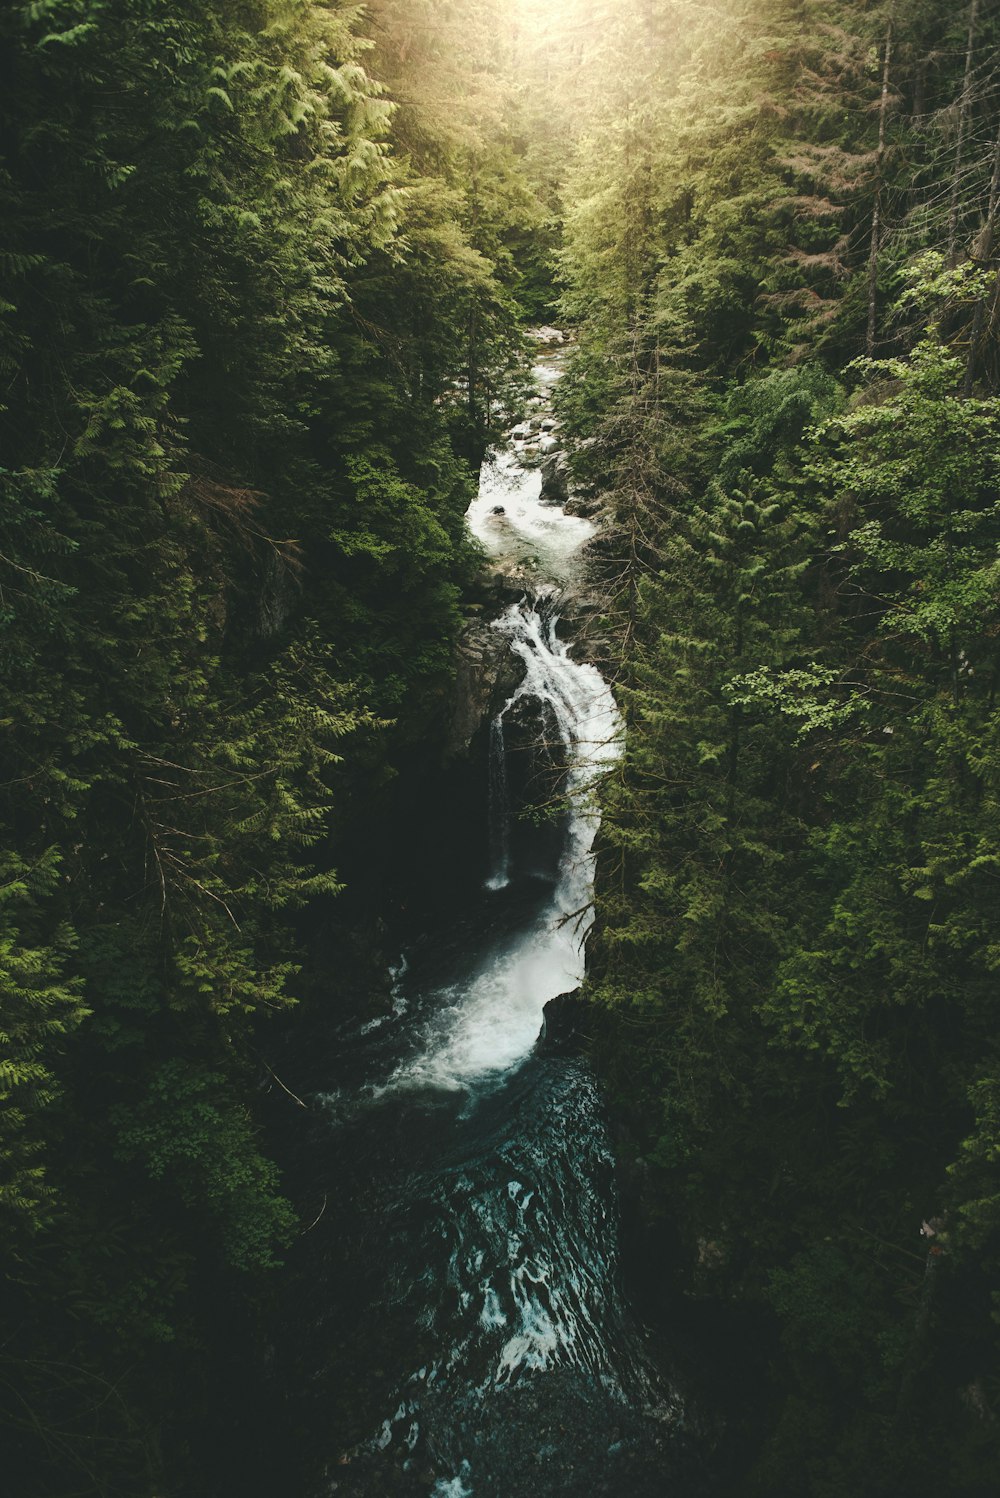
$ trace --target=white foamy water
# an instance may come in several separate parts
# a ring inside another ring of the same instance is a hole
[[[433,1490],[432,1498],[472,1498],[473,1490],[465,1485],[469,1472],[468,1463],[463,1463],[463,1473],[455,1477],[449,1481],[444,1479],[439,1480]]]
[[[544,598],[539,605],[523,602],[508,609],[496,624],[525,663],[525,678],[503,711],[527,695],[549,704],[569,765],[566,790],[569,812],[567,833],[553,896],[535,925],[491,950],[486,960],[469,978],[439,991],[439,1002],[425,1028],[420,1053],[399,1068],[388,1084],[461,1088],[491,1073],[503,1072],[528,1055],[538,1035],[545,1002],[579,985],[584,975],[586,937],[593,921],[594,843],[600,820],[591,790],[595,779],[618,755],[619,718],[611,691],[595,667],[574,662],[556,632],[558,616],[548,611]],[[502,888],[504,879],[498,870],[489,881],[492,888]]]
[[[580,550],[596,530],[591,521],[567,515],[561,506],[542,503],[539,470],[523,467],[516,452],[503,454],[483,470],[479,494],[467,513],[469,525],[487,550],[507,563],[523,564],[525,546],[539,555],[548,578],[494,623],[524,664],[524,678],[492,726],[492,752],[503,754],[503,718],[519,699],[532,698],[549,708],[567,765],[568,830],[553,897],[534,926],[490,950],[479,967],[459,983],[439,989],[432,1018],[426,1022],[419,1054],[401,1064],[387,1084],[457,1089],[513,1067],[529,1053],[538,1035],[544,1005],[549,999],[579,986],[584,976],[584,944],[593,919],[594,843],[600,819],[593,795],[594,782],[619,753],[620,720],[611,690],[595,666],[574,660],[566,643],[558,637],[558,586],[578,570]],[[487,888],[503,890],[509,878],[509,842],[502,823],[492,829],[495,863]],[[505,794],[503,765],[492,767],[491,795]],[[552,384],[559,372],[542,363],[545,383]],[[505,508],[502,517],[492,513],[499,503]]]
[[[534,432],[483,470],[481,490],[467,517],[471,528],[508,577],[529,578],[524,597],[493,622],[523,666],[523,679],[490,725],[490,872],[483,894],[482,940],[463,949],[460,975],[434,985],[396,973],[394,1013],[406,1012],[405,1055],[395,1049],[381,1085],[365,1089],[381,1106],[371,1119],[405,1117],[406,1129],[389,1137],[406,1158],[386,1207],[386,1282],[381,1311],[413,1316],[420,1333],[414,1372],[400,1382],[381,1428],[350,1455],[367,1471],[427,1472],[426,1498],[558,1492],[569,1468],[617,1475],[624,1430],[635,1443],[647,1411],[656,1404],[654,1461],[665,1424],[680,1410],[659,1405],[660,1389],[621,1294],[613,1158],[596,1081],[582,1059],[532,1057],[547,1000],[577,987],[584,976],[586,938],[593,921],[594,845],[600,821],[594,787],[620,753],[621,724],[612,692],[595,666],[577,661],[558,633],[560,589],[584,575],[583,549],[596,527],[540,500],[540,474],[517,456],[541,437]],[[562,843],[550,842],[527,906],[531,913],[521,920],[524,870],[510,822],[518,776],[507,777],[505,721],[510,713],[512,745],[536,716],[555,743],[552,764],[564,766]],[[540,364],[538,385],[546,389],[558,376],[557,357]],[[407,1153],[426,1127],[435,1143],[430,1155]],[[522,1472],[525,1449],[533,1453],[531,1473]],[[456,1105],[441,1094],[466,1094]]]
[[[542,479],[541,469],[524,467],[520,458],[526,444],[520,443],[511,451],[500,452],[482,468],[479,494],[467,513],[467,522],[488,555],[498,561],[514,564],[519,570],[537,578],[538,584],[575,582],[581,572],[580,553],[584,544],[594,536],[596,528],[591,520],[566,514],[562,507],[541,501]]]

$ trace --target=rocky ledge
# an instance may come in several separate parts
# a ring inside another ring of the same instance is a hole
[[[582,997],[581,989],[555,996],[544,1005],[542,1027],[535,1045],[540,1054],[561,1056],[577,1054],[585,1049],[591,1037],[592,1012],[590,1003]]]

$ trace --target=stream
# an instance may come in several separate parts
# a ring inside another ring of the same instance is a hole
[[[557,1498],[601,1494],[637,1498],[703,1491],[684,1395],[669,1372],[657,1367],[622,1286],[614,1161],[599,1090],[586,1060],[536,1047],[545,1002],[580,985],[592,908],[597,811],[590,787],[620,752],[620,724],[612,692],[595,666],[578,660],[558,631],[564,590],[580,581],[595,525],[543,497],[538,458],[558,442],[548,402],[564,353],[555,342],[539,349],[532,417],[487,463],[467,521],[496,568],[527,580],[524,595],[493,623],[523,667],[523,678],[489,726],[489,847],[486,865],[459,906],[409,944],[394,969],[391,1007],[344,1037],[332,1086],[313,1101],[336,1195],[315,1235],[309,1305],[301,1307],[302,1359],[310,1371],[302,1429],[349,1433],[349,1439],[314,1462],[309,1498],[332,1494],[370,1498]],[[510,727],[527,706],[543,726],[550,758],[561,767],[560,794],[543,826],[523,826],[508,761]]]

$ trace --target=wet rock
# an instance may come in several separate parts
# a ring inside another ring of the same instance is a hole
[[[504,735],[507,753],[508,782],[513,802],[525,808],[534,808],[542,814],[555,807],[564,791],[567,768],[565,748],[552,704],[528,692],[513,701],[504,713]]]
[[[475,619],[467,624],[456,647],[455,674],[449,718],[449,729],[445,746],[445,758],[450,759],[467,754],[477,733],[517,688],[523,676],[523,664],[511,652],[508,641],[486,621]],[[505,587],[507,579],[500,577],[501,585]]]
[[[536,1047],[544,1054],[564,1055],[575,1054],[584,1049],[590,1037],[591,1005],[581,997],[581,991],[577,989],[557,996],[547,1002],[543,1009],[543,1022]]]
[[[296,605],[297,592],[294,574],[287,562],[275,549],[268,552],[265,562],[257,596],[257,631],[263,639],[272,638],[283,630]],[[216,622],[221,632],[226,625],[225,606],[220,604],[220,612]]]
[[[559,450],[546,455],[541,464],[542,479],[541,499],[546,503],[563,504],[569,499],[570,471],[568,461],[564,453]]]
[[[564,502],[564,507],[567,513],[575,516],[592,519],[605,517],[607,513],[606,507],[601,498],[595,495],[588,495],[572,494]]]
[[[528,337],[542,345],[564,345],[567,341],[567,336],[565,332],[546,325],[529,331]]]

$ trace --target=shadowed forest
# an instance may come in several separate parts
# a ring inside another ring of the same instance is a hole
[[[585,1000],[588,1062],[599,1079],[617,1159],[625,1280],[654,1356],[681,1339],[712,1498],[891,1498],[917,1491],[987,1498],[1000,1472],[1000,3],[978,0],[5,0],[0,16],[0,1406],[4,1491],[17,1498],[251,1498],[257,1493],[519,1498],[515,1483],[399,1467],[398,1487],[362,1488],[293,1464],[304,1418],[274,1372],[288,1285],[306,1279],[314,1230],[350,1237],[334,1196],[304,1187],[293,1140],[318,1091],[294,1059],[350,1016],[388,1013],[397,911],[419,909],[414,837],[448,865],[449,727],[463,638],[493,607],[481,546],[465,522],[483,464],[531,409],[534,328],[567,334],[553,402],[568,489],[601,532],[587,563],[600,604],[588,627],[625,724],[621,752],[594,770],[601,820]],[[336,1450],[356,1449],[364,1419],[329,1409]],[[648,1490],[576,1486],[546,1472],[536,1498]]]

